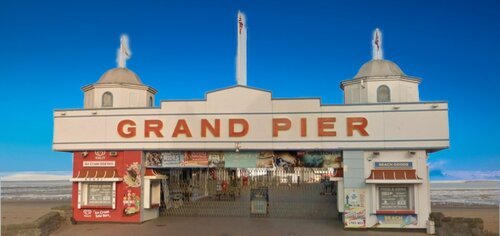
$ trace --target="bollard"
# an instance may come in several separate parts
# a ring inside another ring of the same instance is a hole
[[[426,233],[430,235],[434,235],[435,233],[435,222],[430,220],[429,219],[426,223]]]

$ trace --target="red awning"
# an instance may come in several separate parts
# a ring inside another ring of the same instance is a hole
[[[416,175],[416,170],[412,169],[401,169],[393,170],[381,169],[379,170],[372,170],[370,176],[366,179],[366,183],[389,183],[393,184],[404,183],[421,183],[424,181]]]
[[[165,175],[163,175],[155,170],[155,169],[146,168],[145,175],[143,176],[147,179],[165,179],[168,177]]]
[[[81,182],[86,181],[100,181],[111,182],[122,181],[122,177],[121,179],[116,169],[109,168],[89,169],[85,169],[85,168],[75,173],[74,172],[74,177],[70,180],[73,181],[77,181]]]
[[[343,168],[335,168],[334,172],[332,173],[328,173],[322,174],[322,177],[330,177],[328,178],[332,181],[337,181],[342,179],[343,177]]]
[[[342,178],[343,176],[343,168],[336,168],[335,171],[335,173],[333,177],[335,177]]]

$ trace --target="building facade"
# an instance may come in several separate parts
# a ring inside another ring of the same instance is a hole
[[[270,91],[240,85],[209,92],[203,100],[161,101],[158,107],[154,107],[156,90],[143,84],[139,77],[128,68],[116,68],[107,72],[95,83],[84,87],[84,109],[55,109],[53,150],[73,153],[73,204],[75,221],[141,222],[159,217],[163,182],[167,177],[161,172],[162,168],[202,167],[209,169],[214,155],[226,155],[226,168],[274,168],[274,166],[261,166],[247,153],[253,153],[257,156],[264,152],[282,152],[295,153],[298,160],[312,153],[335,153],[340,155],[340,162],[332,167],[331,181],[336,181],[337,206],[345,227],[424,228],[430,212],[429,171],[426,164],[430,154],[449,147],[448,104],[442,101],[420,102],[418,87],[421,79],[405,75],[395,63],[380,58],[365,63],[353,79],[341,82],[340,86],[344,93],[344,104],[326,105],[316,98],[273,98]],[[156,158],[150,153],[161,153]]]

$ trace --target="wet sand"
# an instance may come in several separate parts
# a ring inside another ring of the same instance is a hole
[[[2,221],[2,225],[12,224],[27,223],[32,222],[50,211],[52,207],[71,204],[70,200],[62,201],[51,201],[47,200],[31,201],[10,201],[2,200],[1,215]]]

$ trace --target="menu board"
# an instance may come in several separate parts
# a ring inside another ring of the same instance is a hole
[[[409,187],[379,187],[379,202],[380,210],[406,210],[410,209],[409,200]]]
[[[102,184],[88,184],[88,205],[97,206],[104,206],[111,205],[112,203],[112,184],[110,183],[104,183]]]

